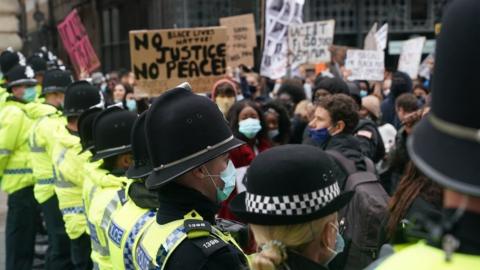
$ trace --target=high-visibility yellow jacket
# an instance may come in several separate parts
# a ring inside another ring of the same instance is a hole
[[[59,201],[59,207],[63,215],[66,231],[70,239],[75,239],[81,236],[86,230],[87,224],[85,212],[82,200],[82,193],[84,177],[84,169],[85,163],[89,162],[91,154],[88,150],[80,155],[81,149],[80,140],[78,136],[70,134],[66,128],[63,128],[56,137],[57,142],[54,146],[52,153],[52,161],[54,165],[55,173],[55,192]]]
[[[29,157],[28,157],[30,150],[28,146],[28,137],[33,121],[26,115],[24,103],[9,98],[0,109],[0,169],[1,187],[6,193],[10,194],[23,188],[34,185],[34,181]]]
[[[54,195],[54,173],[52,159],[52,153],[55,141],[54,134],[58,134],[64,128],[66,121],[59,110],[53,106],[47,104],[31,103],[26,105],[27,114],[35,121],[29,135],[30,159],[32,166],[34,178],[36,182],[34,189],[34,194],[36,199],[39,203],[43,203]]]
[[[146,209],[138,207],[133,201],[133,200],[127,197],[126,203],[115,211],[112,215],[110,224],[108,230],[108,246],[113,269],[118,270],[127,270],[134,269],[133,264],[133,256],[131,252],[134,242],[144,229],[150,225],[155,219],[156,209]],[[129,185],[126,186],[125,193],[128,194]]]
[[[118,177],[111,174],[108,171],[93,165],[85,165],[85,182],[92,183],[89,191],[87,186],[84,186],[84,200],[86,207],[87,220],[91,239],[92,248],[92,252],[91,256],[92,260],[97,267],[102,270],[113,269],[110,257],[107,236],[108,227],[110,223],[112,214],[123,204],[126,198],[125,194],[124,187],[129,180],[125,177]]]
[[[445,252],[442,250],[428,245],[423,241],[403,249],[399,252],[388,257],[374,269],[381,270],[386,269],[390,270],[419,269],[451,270],[480,269],[480,256],[456,253],[453,254],[450,261],[446,261],[445,256]]]
[[[222,232],[213,226],[203,221],[203,218],[194,209],[181,219],[177,220],[161,225],[155,222],[150,223],[141,233],[135,241],[129,253],[133,254],[133,269],[164,269],[168,260],[180,243],[186,239],[193,239],[207,237],[213,237],[204,245],[212,246],[226,244],[234,246],[241,251],[241,249],[230,234]],[[248,261],[248,258],[245,254],[245,260]]]

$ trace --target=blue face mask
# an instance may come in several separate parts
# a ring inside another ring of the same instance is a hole
[[[134,113],[137,109],[137,105],[135,100],[133,99],[129,99],[127,100],[126,101],[126,107],[127,107],[129,111],[134,111]]]
[[[326,248],[331,252],[332,252],[332,256],[325,262],[324,266],[327,266],[338,254],[344,252],[345,242],[339,231],[338,227],[331,223],[330,224],[335,227],[336,231],[336,235],[335,250],[333,250],[329,247]]]
[[[254,138],[261,129],[262,128],[259,119],[249,118],[239,122],[239,132],[249,139],[250,139]]]
[[[330,135],[327,128],[313,129],[309,128],[309,137],[314,141],[320,144],[322,144],[326,142],[330,137]]]
[[[360,90],[360,97],[362,98],[367,96],[368,95],[368,91],[364,90]]]
[[[233,161],[229,161],[226,169],[219,174],[221,175],[210,175],[207,168],[205,167],[207,171],[207,176],[210,178],[216,189],[216,196],[217,202],[222,202],[226,200],[230,195],[235,187],[236,181],[236,170],[232,162]],[[223,189],[218,188],[214,181],[213,180],[212,176],[219,176],[224,183],[224,185]]]
[[[36,90],[34,86],[26,88],[23,94],[22,99],[26,102],[33,102],[35,100],[36,96]]]

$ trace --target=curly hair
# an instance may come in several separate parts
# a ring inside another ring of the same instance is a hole
[[[277,95],[278,96],[285,94],[289,95],[292,99],[292,100],[295,105],[306,98],[306,95],[302,84],[300,80],[292,79],[288,79],[283,82],[278,90]]]
[[[267,139],[267,129],[263,113],[259,106],[254,102],[250,100],[241,100],[243,101],[236,102],[230,109],[227,114],[227,120],[232,131],[235,137],[246,141],[248,140],[244,135],[239,132],[239,115],[242,110],[246,107],[252,107],[256,111],[259,116],[260,123],[262,128],[255,137],[258,138],[262,138]]]
[[[350,96],[343,94],[334,94],[336,95],[327,96],[323,98],[316,103],[317,107],[321,107],[328,111],[331,119],[332,123],[337,123],[338,121],[342,121],[346,124],[342,132],[343,133],[352,134],[356,127],[359,121],[358,111],[358,107],[356,103]]]
[[[289,116],[287,111],[283,104],[277,101],[271,101],[266,104],[263,107],[264,112],[266,113],[270,110],[274,110],[278,115],[278,124],[279,138],[275,140],[277,142],[281,144],[286,144],[288,143],[290,139],[291,125]]]

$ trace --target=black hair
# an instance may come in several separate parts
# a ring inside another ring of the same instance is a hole
[[[401,108],[407,113],[416,111],[419,107],[418,104],[418,100],[416,96],[414,94],[410,93],[405,93],[399,96],[398,96],[395,102],[395,107],[397,108]]]
[[[227,120],[232,131],[235,137],[246,141],[248,140],[244,135],[239,132],[239,115],[242,110],[246,107],[251,107],[257,112],[262,127],[256,136],[256,138],[262,138],[267,139],[267,128],[262,110],[260,108],[255,102],[248,100],[241,100],[243,101],[236,102],[230,109],[227,114]]]
[[[288,79],[283,82],[278,90],[277,95],[278,96],[282,95],[283,94],[287,94],[291,97],[292,101],[295,105],[299,103],[301,101],[306,99],[306,95],[302,84],[300,80],[294,79]]]
[[[291,124],[289,116],[287,110],[283,105],[283,104],[277,101],[270,101],[263,106],[263,109],[267,114],[268,110],[274,110],[278,115],[278,127],[279,135],[275,142],[282,144],[286,144],[289,142],[290,138],[291,128]]]

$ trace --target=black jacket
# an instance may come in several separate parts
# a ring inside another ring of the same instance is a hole
[[[211,245],[214,236],[208,236],[195,239],[185,239],[175,250],[168,260],[165,269],[226,269],[230,270],[243,269],[247,269],[248,265],[242,251],[222,241],[215,241],[216,245]],[[158,224],[165,224],[175,220],[182,219],[186,214],[192,210],[196,210],[204,219],[213,225],[215,221],[215,215],[218,211],[220,207],[216,204],[197,191],[174,183],[170,183],[159,190],[159,205],[156,219]],[[210,245],[204,245],[209,241]]]
[[[303,256],[298,254],[298,253],[290,251],[287,251],[287,260],[277,269],[282,270],[326,270],[328,269],[322,266],[323,265],[318,264]]]
[[[375,163],[379,162],[381,160],[385,157],[385,149],[383,141],[381,136],[375,123],[371,120],[365,119],[359,120],[359,122],[354,132],[355,135],[359,141],[361,150],[363,154],[369,158]]]

